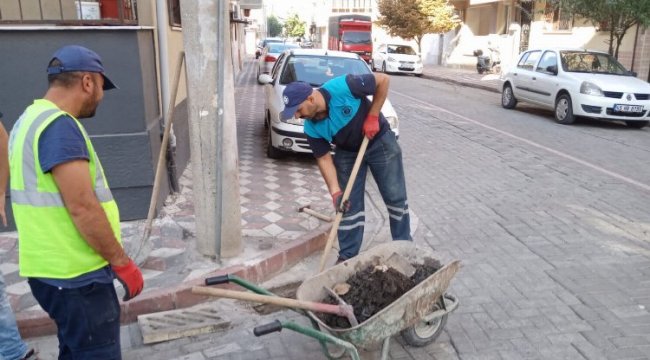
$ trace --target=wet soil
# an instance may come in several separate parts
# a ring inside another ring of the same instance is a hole
[[[386,271],[378,270],[373,264],[356,273],[345,281],[351,286],[349,292],[340,296],[345,302],[353,306],[356,319],[360,324],[392,303],[419,283],[423,281],[442,267],[439,261],[427,257],[423,264],[410,264],[417,270],[410,278],[394,269],[389,267]],[[347,328],[352,327],[346,318],[331,314],[318,314],[324,322],[333,328]],[[322,301],[331,304],[337,304],[336,300],[331,295]]]

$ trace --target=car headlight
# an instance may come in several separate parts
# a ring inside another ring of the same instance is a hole
[[[398,118],[395,116],[389,116],[385,118],[389,124],[391,129],[394,129],[398,127]]]
[[[604,96],[602,89],[596,85],[590,82],[585,81],[581,84],[580,91],[581,94],[585,94],[595,96]]]
[[[300,126],[304,126],[304,119],[302,118],[291,118],[285,121],[286,123]]]
[[[387,61],[390,62],[395,62],[396,60],[396,59],[390,56],[388,58],[387,56]]]

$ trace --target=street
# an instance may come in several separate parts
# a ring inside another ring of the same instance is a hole
[[[646,165],[650,154],[649,129],[633,130],[621,125],[584,120],[573,126],[556,125],[550,112],[520,104],[515,110],[502,109],[499,94],[407,76],[391,76],[390,98],[400,118],[400,142],[404,155],[410,208],[420,221],[414,239],[418,246],[433,248],[444,260],[461,259],[462,267],[449,290],[460,299],[460,307],[450,315],[444,332],[436,342],[424,348],[407,348],[397,337],[392,342],[390,359],[650,359],[650,244],[650,171]],[[262,316],[240,303],[219,300],[215,305],[232,322],[230,330],[171,341],[151,346],[142,345],[137,323],[122,327],[124,359],[325,359],[316,341],[287,330],[256,339],[251,328],[278,319],[308,324],[304,318],[288,310]],[[255,125],[240,122],[239,131],[253,131],[260,157],[266,144],[260,109],[250,110],[260,115]],[[262,87],[255,83],[253,66],[248,66],[240,86],[249,87],[251,95],[262,98]],[[37,346],[56,346],[54,337],[36,341]],[[312,162],[302,161],[300,166],[313,166]]]

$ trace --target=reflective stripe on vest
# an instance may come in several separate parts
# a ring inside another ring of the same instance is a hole
[[[28,130],[25,139],[23,146],[23,190],[16,190],[12,189],[11,193],[12,201],[17,204],[49,207],[53,206],[64,207],[64,203],[60,193],[37,192],[37,180],[35,159],[33,150],[36,130],[50,117],[61,110],[55,109],[51,109],[45,111],[37,117]],[[95,194],[100,202],[106,202],[114,199],[110,190],[106,185],[102,167],[94,151],[89,151],[93,157],[96,171],[95,182]],[[80,128],[86,137],[88,136],[84,129]]]

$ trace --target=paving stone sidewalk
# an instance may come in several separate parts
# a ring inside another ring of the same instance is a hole
[[[499,74],[479,74],[475,71],[466,69],[454,68],[432,65],[426,65],[423,70],[423,77],[433,80],[440,81],[452,84],[476,88],[493,92],[501,93],[501,83],[499,79]]]

